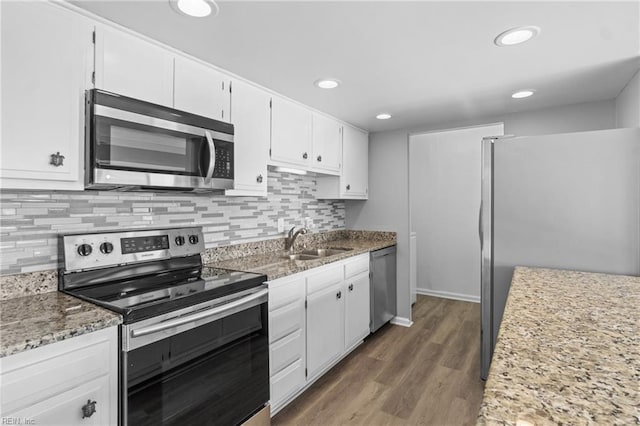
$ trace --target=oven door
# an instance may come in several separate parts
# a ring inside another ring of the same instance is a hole
[[[95,189],[124,186],[168,188],[221,189],[233,188],[233,135],[203,127],[170,120],[167,111],[159,110],[157,114],[166,118],[153,117],[154,111],[140,110],[146,113],[132,111],[101,104],[93,103],[91,107],[91,124],[88,149],[91,172],[87,179],[87,187]],[[124,106],[135,110],[139,101],[132,100]],[[195,116],[194,122],[198,119],[215,124],[215,120],[210,120]],[[180,113],[182,118],[191,116],[185,113]]]
[[[123,390],[121,409],[124,425],[229,425],[240,424],[265,407],[269,399],[267,289],[260,287],[222,300],[218,299],[142,322],[123,326],[122,378]]]

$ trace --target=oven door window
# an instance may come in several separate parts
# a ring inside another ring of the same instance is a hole
[[[94,139],[95,162],[99,168],[191,176],[205,177],[211,157],[208,143],[205,136],[181,132],[104,117],[96,117],[96,125]]]
[[[266,304],[262,304],[129,352],[126,356],[127,370],[127,425],[179,425],[238,424],[263,406],[269,400],[268,344]]]

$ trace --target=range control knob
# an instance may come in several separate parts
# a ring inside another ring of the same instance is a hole
[[[114,247],[113,248],[113,244],[109,242],[104,242],[100,245],[100,249],[101,253],[106,254],[108,254],[112,252]]]
[[[92,253],[92,249],[91,245],[87,244],[82,244],[78,246],[77,251],[80,256],[87,256],[91,254]]]
[[[190,234],[189,239],[190,244],[197,244],[199,240],[197,235],[191,235]]]
[[[185,241],[185,238],[182,236],[177,236],[175,239],[175,243],[179,246],[180,246],[184,245]]]

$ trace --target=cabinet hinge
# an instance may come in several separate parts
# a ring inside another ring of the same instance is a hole
[[[92,72],[91,80],[92,84],[96,85],[95,84],[95,71]]]
[[[230,81],[229,84],[229,92],[232,93],[232,81]]]
[[[305,299],[305,309],[307,309],[307,302]]]
[[[269,150],[269,155],[271,158],[271,147]],[[305,301],[305,305],[306,307],[306,303]]]
[[[305,370],[305,379],[308,375],[308,372],[306,367]]]
[[[221,110],[221,116],[223,120],[224,118],[224,110]]]
[[[96,33],[95,29],[92,33],[92,43],[95,44],[96,42]]]
[[[270,108],[272,108],[272,100],[271,98],[269,104]]]

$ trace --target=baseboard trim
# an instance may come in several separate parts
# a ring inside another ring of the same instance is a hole
[[[397,325],[405,327],[410,327],[413,325],[413,321],[407,318],[397,316],[393,318],[390,321],[391,324]]]
[[[480,297],[456,293],[441,291],[437,291],[426,289],[416,288],[416,294],[431,296],[456,300],[476,303],[480,303]]]

